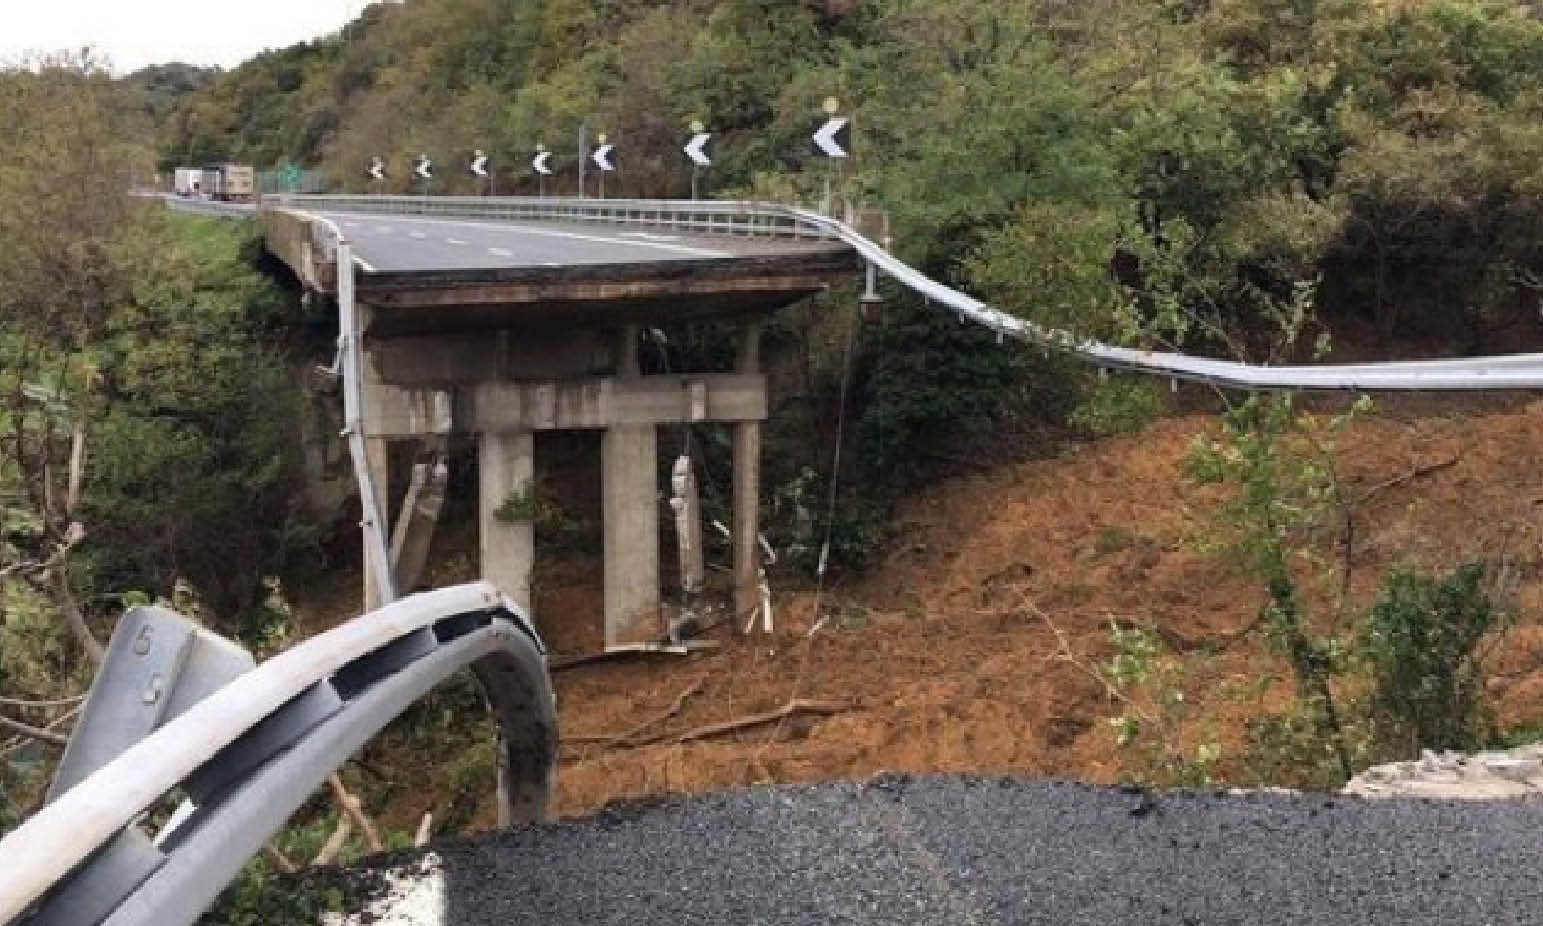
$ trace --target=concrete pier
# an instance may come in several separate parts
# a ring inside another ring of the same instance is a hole
[[[534,561],[534,529],[531,520],[504,520],[495,514],[511,495],[529,495],[534,477],[534,443],[532,431],[485,432],[479,439],[479,541],[482,577],[502,590],[533,619],[534,615],[531,591],[531,578]]]
[[[733,425],[733,566],[736,625],[742,628],[749,615],[759,604],[758,577],[758,506],[760,486],[760,455],[761,437],[759,420],[740,420]],[[736,366],[740,375],[759,375],[761,322],[755,318],[743,323],[740,329]]]

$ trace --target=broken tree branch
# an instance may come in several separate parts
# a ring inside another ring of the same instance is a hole
[[[1373,496],[1383,491],[1415,480],[1452,466],[1459,462],[1464,454],[1460,452],[1447,459],[1426,465],[1413,467],[1408,472],[1386,480],[1371,487],[1359,496],[1353,504],[1358,505],[1364,504]]]
[[[275,869],[285,874],[296,874],[299,868],[281,851],[270,841],[265,843],[261,850],[264,857]]]
[[[340,812],[338,822],[332,834],[312,861],[313,866],[327,865],[334,861],[342,849],[352,831],[352,820],[349,814],[345,812]]]
[[[328,784],[335,801],[347,816],[351,818],[362,834],[367,848],[372,852],[383,851],[384,846],[376,828],[365,813],[359,798],[346,789],[338,776],[335,773],[328,778]]]
[[[26,738],[63,748],[68,742],[68,738],[62,735],[12,719],[0,713],[0,727],[4,727]]]
[[[780,720],[798,714],[832,715],[852,709],[853,705],[849,702],[794,699],[774,710],[699,727],[672,737],[662,736],[656,739],[667,739],[677,744],[708,738]]]
[[[678,695],[667,710],[638,724],[626,731],[618,734],[580,735],[562,738],[564,743],[573,744],[591,744],[614,745],[627,742],[639,736],[646,730],[679,714],[689,698],[700,692],[706,680],[704,675]]]

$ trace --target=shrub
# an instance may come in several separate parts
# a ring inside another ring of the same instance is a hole
[[[1442,578],[1412,569],[1396,569],[1385,578],[1379,597],[1367,616],[1361,642],[1362,652],[1371,669],[1373,688],[1366,704],[1377,748],[1389,755],[1413,756],[1421,749],[1471,749],[1483,745],[1487,723],[1482,660],[1477,648],[1486,635],[1502,626],[1505,614],[1494,605],[1484,584],[1486,569],[1482,562],[1470,561]]]

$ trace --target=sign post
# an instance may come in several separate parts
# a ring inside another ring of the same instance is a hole
[[[695,200],[699,199],[699,176],[701,168],[710,166],[712,162],[707,149],[712,137],[711,133],[706,133],[703,121],[695,120],[691,123],[691,129],[694,134],[682,149],[692,162],[691,198]]]
[[[370,163],[366,168],[366,173],[374,187],[374,191],[378,196],[382,191],[383,183],[386,177],[384,160],[379,156],[372,156]]]
[[[538,176],[539,194],[543,199],[546,194],[546,177],[553,172],[548,164],[551,154],[544,144],[538,144],[536,153],[532,161],[532,167]]]
[[[605,175],[615,169],[614,163],[610,159],[614,146],[608,143],[606,134],[602,133],[597,136],[598,146],[591,155],[591,159],[601,172],[598,178],[598,198],[605,199]]]
[[[850,144],[850,120],[836,115],[839,110],[839,101],[834,97],[827,97],[823,106],[826,118],[816,129],[812,135],[815,152],[829,159],[824,182],[825,189],[821,212],[830,216],[833,207],[832,190],[832,178],[840,162],[849,157]]]
[[[471,174],[477,178],[479,193],[485,194],[487,189],[490,184],[485,182],[490,180],[490,174],[487,168],[489,159],[481,149],[476,149],[469,167]]]
[[[420,154],[413,171],[414,175],[422,181],[422,191],[423,195],[427,195],[429,191],[429,186],[432,179],[432,162],[426,154]]]

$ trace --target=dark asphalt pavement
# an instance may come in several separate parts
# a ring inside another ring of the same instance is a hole
[[[787,239],[678,234],[666,228],[585,223],[531,222],[330,211],[321,214],[336,223],[353,244],[357,261],[366,272],[396,272],[554,267],[750,257],[828,249],[832,244]]]
[[[1064,783],[1006,780],[884,778],[870,783],[755,789],[608,811],[590,820],[488,835],[479,841],[434,845],[444,862],[447,923],[650,926],[697,924],[1093,924],[1104,926],[1175,924],[1395,924],[1543,924],[1543,803],[1372,801],[1327,795],[1146,793]]]

